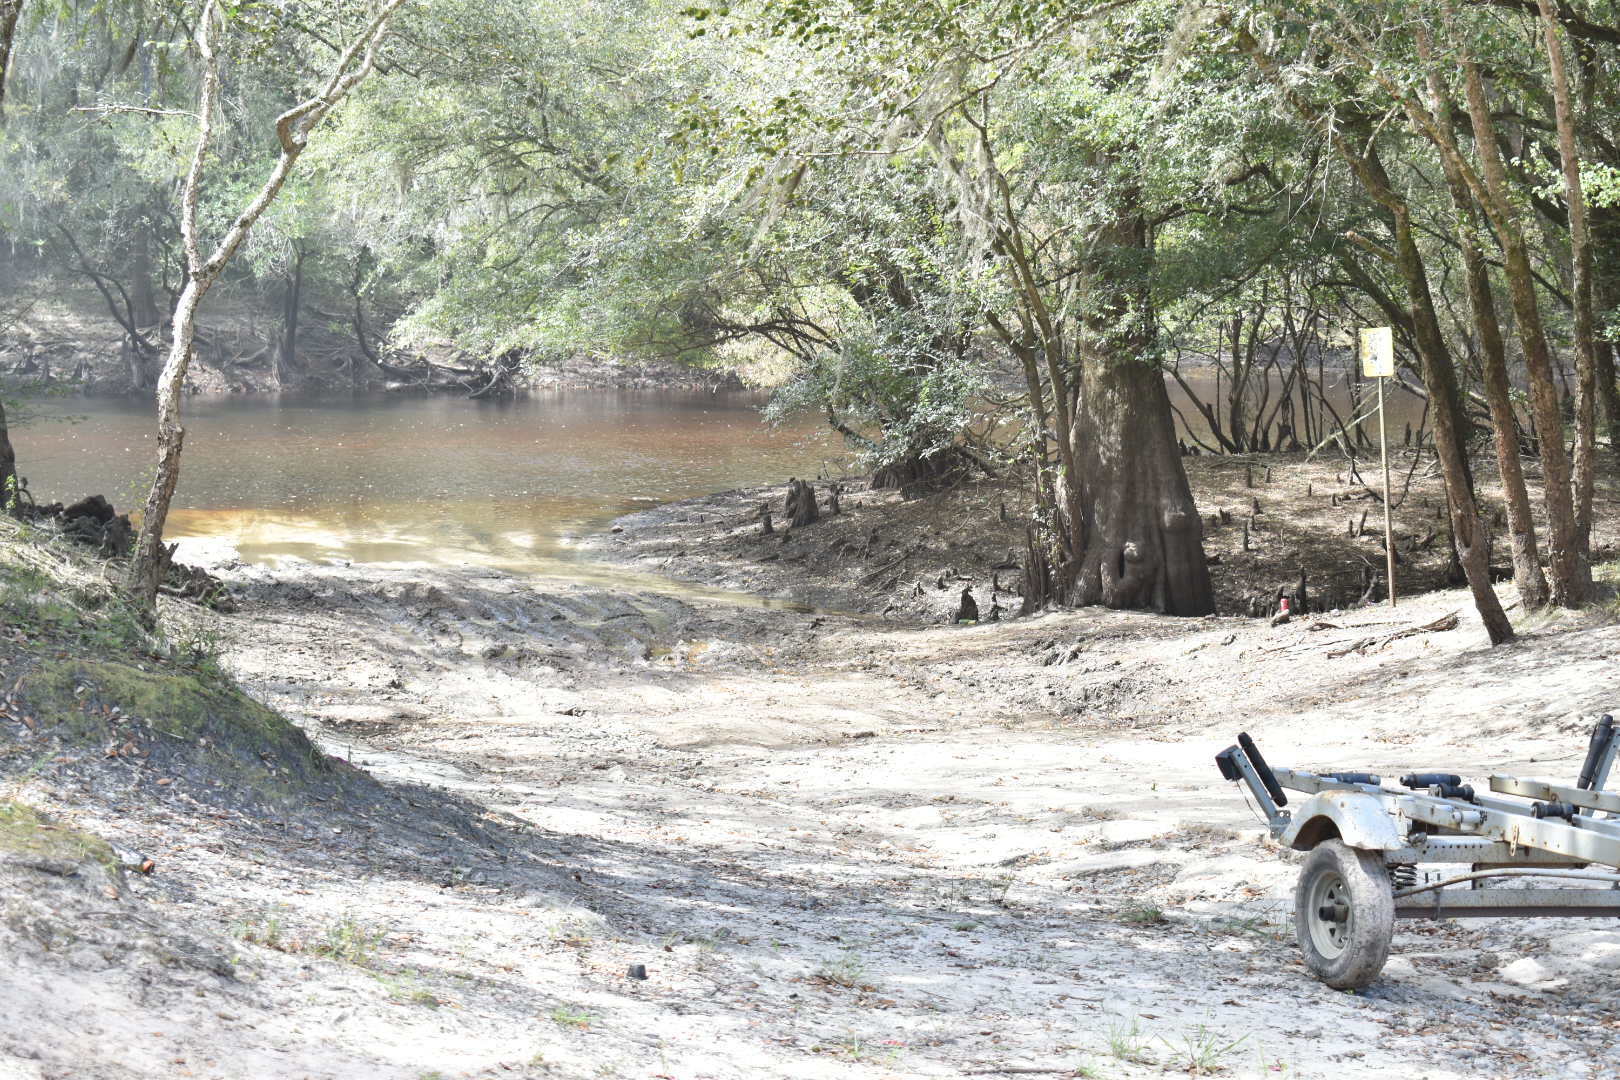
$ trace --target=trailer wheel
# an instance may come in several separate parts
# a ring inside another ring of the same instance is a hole
[[[1337,989],[1359,989],[1373,982],[1387,960],[1393,934],[1394,914],[1393,892],[1387,868],[1379,855],[1351,848],[1338,839],[1328,839],[1313,849],[1302,870],[1296,890],[1296,934],[1308,968],[1324,983]]]

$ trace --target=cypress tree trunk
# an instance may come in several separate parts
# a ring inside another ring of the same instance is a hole
[[[1163,375],[1154,364],[1132,357],[1093,359],[1084,370],[1081,408],[1076,419],[1081,465],[1080,501],[1082,508],[1080,555],[1070,572],[1075,579],[1071,602],[1119,608],[1146,608],[1176,615],[1200,615],[1214,612],[1213,588],[1202,544],[1202,524],[1190,491],[1176,439]]]
[[[1124,212],[1093,240],[1094,268],[1087,282],[1086,332],[1080,348],[1081,386],[1070,437],[1078,467],[1073,481],[1079,517],[1067,527],[1074,561],[1062,570],[1070,602],[1120,608],[1145,608],[1177,615],[1200,615],[1214,612],[1213,589],[1202,545],[1202,525],[1186,478],[1163,374],[1150,358],[1154,322],[1147,297],[1150,238],[1142,215]]]

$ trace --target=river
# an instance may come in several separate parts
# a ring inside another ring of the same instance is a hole
[[[486,566],[537,575],[622,583],[626,574],[579,557],[570,540],[634,509],[722,490],[809,476],[847,460],[839,441],[812,417],[772,429],[762,422],[759,394],[667,391],[557,391],[501,402],[438,396],[364,395],[351,398],[223,397],[189,399],[184,406],[187,433],[180,485],[166,531],[171,538],[219,538],[229,541],[247,562],[274,563],[284,559]],[[20,468],[38,501],[69,501],[90,493],[106,494],[122,511],[142,504],[155,458],[152,407],[138,399],[72,398],[35,404],[39,417],[12,430]]]

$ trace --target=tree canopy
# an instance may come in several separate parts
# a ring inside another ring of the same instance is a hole
[[[507,370],[579,353],[736,367],[769,363],[781,375],[775,410],[814,409],[898,483],[989,464],[1021,474],[1038,494],[1045,525],[1030,554],[1046,570],[1034,596],[1192,612],[1210,607],[1198,522],[1177,457],[1188,441],[1212,453],[1315,447],[1352,436],[1311,366],[1345,365],[1347,332],[1368,324],[1394,327],[1404,387],[1425,399],[1448,489],[1452,538],[1494,638],[1511,633],[1489,591],[1490,527],[1474,489],[1470,454],[1489,445],[1503,474],[1516,584],[1530,602],[1580,603],[1590,588],[1588,539],[1599,433],[1620,446],[1612,343],[1620,327],[1620,141],[1615,116],[1620,9],[1597,0],[1421,0],[1417,3],[897,2],[890,1],[406,0],[378,44],[375,69],[329,117],[219,280],[221,288],[280,315],[290,365],[302,306],[350,311],[358,351],[380,365],[429,349]],[[94,282],[125,336],[133,384],[149,386],[196,264],[183,237],[188,168],[201,125],[213,124],[195,210],[199,234],[227,237],[278,151],[276,117],[309,98],[386,6],[373,0],[219,4],[217,96],[198,105],[210,79],[204,2],[14,0],[0,7],[5,115],[0,135],[0,235],[15,255]],[[1177,406],[1163,389],[1197,364],[1220,373],[1216,398]],[[1539,455],[1548,481],[1543,506],[1530,506],[1518,460],[1526,448]]]

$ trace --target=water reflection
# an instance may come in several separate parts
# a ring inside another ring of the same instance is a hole
[[[714,491],[810,475],[845,456],[836,440],[813,418],[772,431],[761,422],[757,395],[628,391],[547,393],[504,404],[442,397],[363,396],[339,401],[255,398],[204,399],[187,402],[185,460],[168,532],[171,537],[221,537],[233,543],[246,561],[271,562],[290,556],[311,560],[468,565],[623,582],[622,573],[594,568],[575,556],[567,538],[598,528],[628,510]],[[41,501],[105,492],[122,509],[141,501],[155,454],[150,407],[138,401],[89,399],[72,405],[82,422],[37,422],[13,433],[22,470]]]

